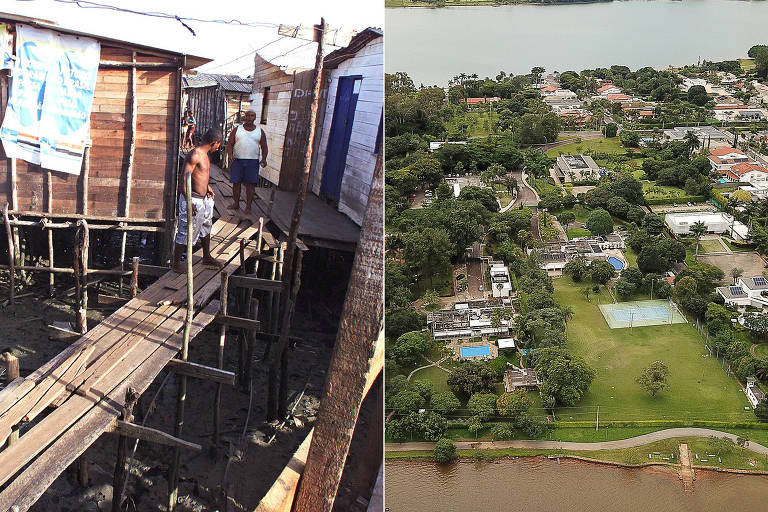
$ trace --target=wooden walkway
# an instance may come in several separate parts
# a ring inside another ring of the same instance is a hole
[[[680,455],[680,477],[683,482],[685,490],[692,490],[693,483],[695,476],[691,463],[690,451],[686,443],[682,443],[679,447]]]
[[[0,487],[6,486],[0,494],[0,511],[26,511],[61,473],[104,433],[111,429],[121,410],[129,387],[142,394],[180,349],[186,313],[186,276],[168,272],[136,297],[28,377],[15,381],[0,393],[0,446],[10,433],[10,427],[22,421],[32,421],[50,405],[57,406],[52,412],[37,422],[15,442],[0,452]],[[260,228],[249,220],[223,217],[213,225],[211,247],[213,256],[223,264],[223,270],[230,274],[240,266],[240,239],[249,240]],[[196,310],[191,338],[213,321],[218,311],[218,301],[209,302],[220,286],[219,270],[200,265],[201,254],[199,250],[194,259],[194,297]],[[255,241],[246,246],[246,258],[257,250]],[[265,243],[275,246],[274,240],[265,232]]]
[[[306,245],[350,251],[354,251],[360,235],[360,227],[347,217],[309,191],[306,196],[298,236]],[[256,187],[254,213],[257,219],[259,215],[270,220],[287,237],[290,228],[291,218],[298,193],[261,187]],[[214,190],[216,210],[220,216],[229,214],[226,208],[232,201],[232,189],[227,171],[211,164],[210,184]],[[241,217],[245,204],[245,190],[241,195]],[[270,209],[270,200],[273,190],[275,195]]]

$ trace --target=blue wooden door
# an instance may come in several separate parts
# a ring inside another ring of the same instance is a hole
[[[339,79],[330,133],[326,153],[321,185],[321,195],[325,196],[338,202],[340,198],[341,186],[347,157],[361,81],[361,76],[346,76]]]

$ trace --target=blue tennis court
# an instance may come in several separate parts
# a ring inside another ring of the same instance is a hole
[[[490,356],[490,346],[475,346],[473,347],[460,347],[461,358],[478,357],[486,357]]]
[[[609,304],[600,304],[599,307],[607,323],[610,328],[620,328],[648,326],[681,323],[687,322],[675,305],[669,301],[661,300],[647,300]]]

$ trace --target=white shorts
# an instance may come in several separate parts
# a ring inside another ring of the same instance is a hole
[[[193,212],[195,212],[192,221],[193,227],[192,244],[195,245],[200,237],[204,238],[210,234],[212,226],[212,220],[214,204],[213,198],[208,197],[204,198],[192,197]],[[184,196],[180,195],[179,200],[177,230],[175,239],[175,243],[181,245],[186,245],[187,241],[187,215],[186,200]]]

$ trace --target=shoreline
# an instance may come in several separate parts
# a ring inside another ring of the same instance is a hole
[[[536,459],[547,460],[564,459],[578,464],[589,465],[609,466],[617,468],[638,470],[651,469],[661,469],[665,471],[671,471],[677,476],[680,464],[660,461],[636,464],[600,459],[568,454],[531,454],[529,455],[483,455],[482,461],[493,463],[513,462],[519,459]],[[691,465],[695,471],[707,471],[715,473],[725,473],[738,475],[759,476],[768,476],[768,471],[762,470],[751,470],[713,466]],[[385,453],[385,464],[392,464],[422,462],[427,462],[440,465],[432,456],[390,457]],[[461,454],[457,453],[457,459],[447,464],[478,462],[477,454]],[[431,452],[420,452],[425,454]]]
[[[439,6],[425,2],[419,2],[414,5],[393,5],[394,2],[385,0],[385,9],[408,9],[415,8],[438,9],[449,7],[501,7],[511,5],[528,5],[543,6],[584,4],[605,3],[611,3],[615,0],[588,0],[566,1],[560,1],[542,2],[527,0],[517,0],[506,3],[488,2],[482,0],[456,1],[447,0],[444,5]]]

